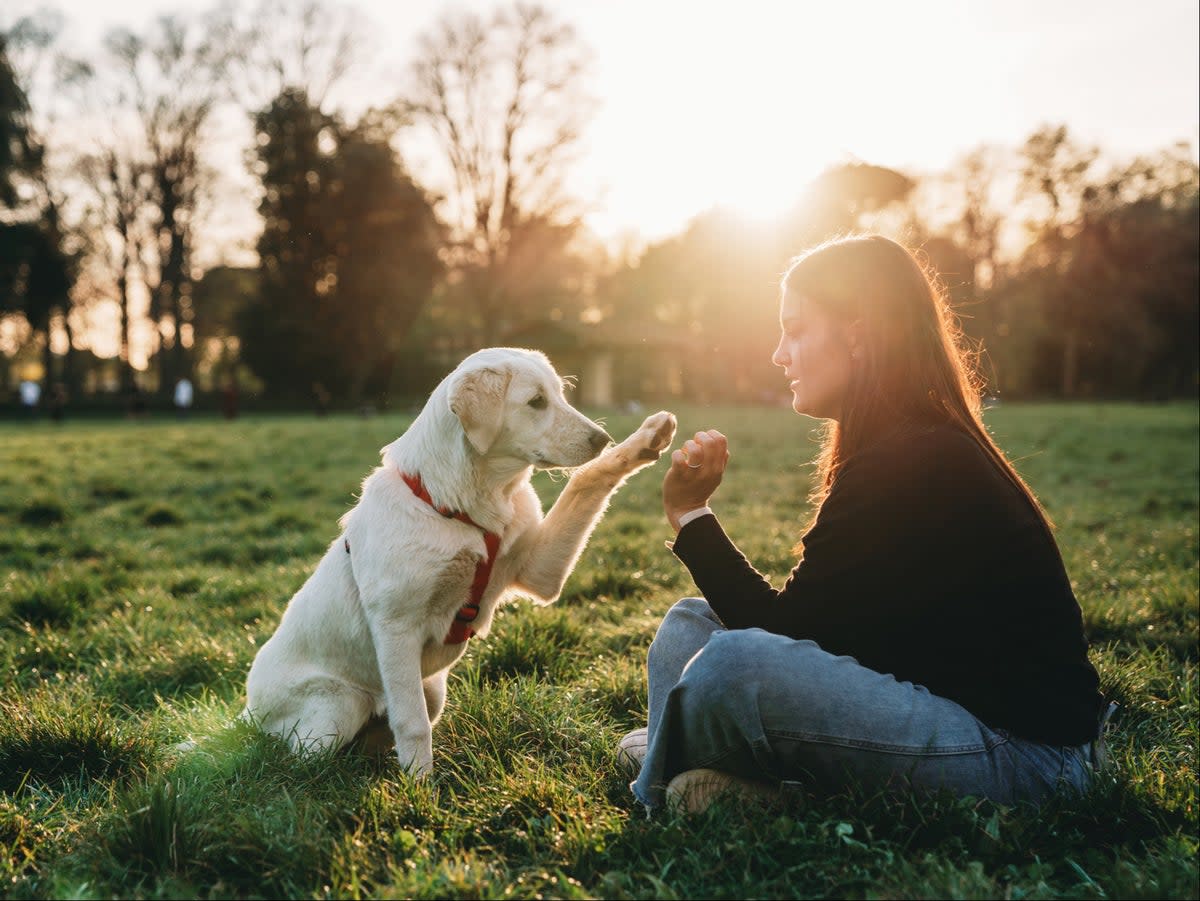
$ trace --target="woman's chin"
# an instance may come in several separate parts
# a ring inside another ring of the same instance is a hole
[[[792,408],[797,414],[815,419],[832,419],[837,417],[832,415],[826,410],[819,410],[815,409],[798,396],[793,398]]]

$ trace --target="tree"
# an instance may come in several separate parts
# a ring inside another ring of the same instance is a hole
[[[808,187],[798,206],[790,224],[790,238],[797,250],[837,236],[844,235],[859,227],[864,217],[905,201],[917,184],[907,175],[889,168],[858,162],[832,165],[819,175]]]
[[[999,148],[983,144],[967,153],[945,174],[945,180],[957,189],[960,212],[950,225],[948,237],[966,258],[961,273],[968,294],[969,315],[963,317],[963,330],[982,346],[985,363],[981,369],[991,393],[1000,394],[1007,392],[1015,361],[1007,352],[1012,329],[1011,312],[1004,304],[1003,295],[993,290],[1002,276],[1000,237],[1005,221],[995,195],[1003,169],[1005,153]]]
[[[30,139],[29,110],[28,100],[10,60],[8,50],[9,36],[0,31],[0,207],[6,214],[0,225],[0,312],[24,312],[24,283],[27,277],[21,270],[28,265],[27,261],[34,253],[35,230],[25,226],[10,225],[7,221],[18,206],[21,180],[28,178],[40,162]]]
[[[1129,231],[1143,237],[1152,253],[1140,261],[1142,265],[1126,269],[1138,277],[1141,303],[1154,328],[1139,389],[1142,395],[1158,398],[1183,396],[1195,397],[1200,386],[1200,347],[1195,339],[1200,330],[1200,175],[1200,168],[1189,143],[1179,143],[1162,151],[1148,166],[1153,175],[1139,202],[1132,205]],[[1147,166],[1136,163],[1131,168],[1145,172]],[[1156,228],[1146,228],[1146,218],[1156,223]]]
[[[165,390],[190,369],[184,344],[194,315],[192,293],[195,278],[192,259],[201,203],[217,174],[203,164],[203,148],[208,124],[225,93],[224,74],[233,48],[225,20],[162,16],[142,34],[119,28],[106,35],[106,49],[118,72],[117,109],[132,112],[141,141],[125,165],[146,172],[148,190],[144,200],[149,207],[153,232],[140,261],[143,277],[151,296],[150,313],[161,343],[157,356],[160,390]]]
[[[0,206],[11,210],[18,205],[20,180],[29,178],[40,165],[40,153],[31,136],[30,111],[28,98],[10,58],[9,47],[13,40],[8,33],[0,31]]]
[[[195,338],[195,357],[197,381],[209,387],[222,384],[235,373],[241,360],[241,344],[240,323],[257,301],[259,285],[259,271],[255,268],[219,265],[209,268],[196,284],[193,292],[196,313],[193,323]]]
[[[1079,221],[1069,242],[1067,280],[1078,295],[1088,298],[1086,317],[1080,328],[1081,339],[1077,365],[1080,383],[1105,393],[1160,398],[1195,393],[1198,355],[1195,338],[1200,322],[1196,313],[1200,307],[1200,262],[1197,258],[1200,176],[1188,148],[1176,148],[1153,158],[1145,158],[1117,167],[1085,189]]]
[[[1079,146],[1069,135],[1065,125],[1043,127],[1030,136],[1022,147],[1023,168],[1021,172],[1020,193],[1024,198],[1039,203],[1041,211],[1035,222],[1035,239],[1031,249],[1031,263],[1057,273],[1052,292],[1044,299],[1048,320],[1059,332],[1061,352],[1061,394],[1067,398],[1075,396],[1077,390],[1080,347],[1090,299],[1076,281],[1063,277],[1071,265],[1071,240],[1080,225],[1089,173],[1099,153],[1095,148]]]
[[[257,2],[226,6],[229,17],[225,22],[232,48],[228,71],[232,93],[241,107],[248,111],[262,110],[286,91],[302,91],[316,108],[325,108],[348,74],[360,68],[366,55],[364,51],[373,41],[369,24],[355,8],[347,4],[332,4],[316,0],[257,0]]]
[[[51,188],[47,173],[45,143],[35,124],[29,99],[34,63],[27,64],[21,72],[13,60],[14,51],[40,56],[55,40],[59,24],[51,17],[23,17],[8,32],[0,32],[0,214],[0,285],[0,311],[22,312],[35,335],[41,335],[43,374],[47,381],[55,378],[51,334],[53,318],[59,315],[67,333],[67,362],[65,376],[71,381],[70,291],[75,277],[76,259],[65,247],[63,222],[60,215],[61,197]]]
[[[337,123],[314,107],[302,90],[287,90],[255,117],[257,157],[254,167],[263,187],[259,210],[264,226],[258,242],[260,281],[257,303],[247,311],[242,326],[245,360],[273,393],[284,395],[306,394],[311,380],[333,380],[337,361],[326,339],[336,312],[326,299],[336,286],[333,239],[328,227],[334,170],[332,147]]]
[[[691,397],[706,400],[756,399],[779,384],[770,361],[770,348],[778,322],[778,282],[789,253],[776,230],[744,220],[729,211],[716,207],[694,218],[682,234],[650,245],[637,259],[611,273],[599,286],[597,311],[606,318],[624,324],[636,323],[642,333],[670,335],[676,341],[690,342],[695,352],[686,354],[681,379]]]
[[[43,364],[46,381],[54,377],[50,361],[50,339],[51,317],[66,301],[71,284],[70,263],[63,255],[55,236],[39,222],[0,223],[0,312],[9,311],[22,313],[35,334],[43,335]]]
[[[153,210],[150,201],[152,185],[148,164],[138,154],[118,145],[115,141],[107,146],[101,146],[79,157],[76,166],[78,175],[90,189],[91,194],[86,226],[91,232],[91,245],[88,257],[88,267],[96,292],[114,298],[120,311],[119,335],[120,389],[124,394],[132,388],[136,377],[131,352],[135,322],[134,312],[135,286],[145,282],[144,263],[146,256],[144,249],[154,238]]]
[[[336,397],[356,403],[369,394],[380,396],[390,383],[391,368],[407,332],[432,291],[439,268],[437,251],[441,236],[428,199],[402,168],[386,138],[395,126],[388,118],[373,113],[352,127],[316,108],[302,90],[286,91],[256,117],[258,173],[264,186],[260,209],[265,225],[258,247],[261,264],[258,298],[243,317],[244,359],[274,394],[295,398],[308,397],[315,382]]]
[[[563,185],[578,149],[582,131],[594,105],[584,90],[588,52],[572,28],[540,6],[519,4],[496,12],[488,21],[471,12],[445,18],[420,40],[411,93],[400,102],[421,136],[433,140],[442,178],[442,217],[450,224],[450,264],[479,342],[492,344],[509,324],[545,310],[547,301],[565,303],[567,294],[560,276],[582,216]]]
[[[337,296],[343,312],[338,318],[334,338],[345,374],[345,396],[356,403],[369,391],[377,395],[391,384],[391,370],[407,335],[431,295],[442,266],[437,255],[444,236],[425,191],[412,180],[399,163],[386,135],[389,127],[370,115],[351,129],[342,131],[337,159],[340,176],[338,214]]]
[[[916,185],[907,175],[882,167],[853,163],[829,168],[810,186],[793,216],[781,229],[744,221],[726,209],[714,208],[694,218],[683,233],[648,246],[639,258],[616,268],[600,282],[595,310],[600,317],[643,323],[651,335],[666,326],[671,334],[690,342],[704,358],[681,374],[691,396],[706,399],[762,399],[779,389],[777,370],[770,364],[770,352],[778,332],[779,281],[789,259],[807,247],[854,229],[862,218],[902,202]]]
[[[1200,263],[1197,259],[1200,173],[1190,147],[1184,145],[1100,171],[1098,150],[1078,146],[1062,126],[1041,129],[1024,144],[1022,196],[1037,205],[1031,225],[1032,241],[995,293],[1007,303],[1022,304],[1038,329],[1021,337],[1031,346],[1029,388],[1066,397],[1082,395],[1165,397],[1196,393],[1198,367],[1195,334],[1200,324]]]

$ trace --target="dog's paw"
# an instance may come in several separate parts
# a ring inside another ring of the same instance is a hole
[[[638,453],[639,459],[650,460],[657,460],[670,445],[676,432],[677,424],[675,416],[671,412],[661,411],[646,418],[641,427],[628,440],[643,444]]]
[[[668,411],[660,411],[647,417],[639,428],[626,439],[608,451],[612,463],[625,472],[630,472],[656,461],[670,445],[676,431],[677,423],[675,416]]]

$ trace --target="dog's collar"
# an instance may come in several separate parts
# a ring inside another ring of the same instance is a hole
[[[446,518],[453,518],[486,532],[484,528],[477,523],[465,512],[455,511],[435,503],[419,474],[412,474],[401,472],[401,477],[416,496]]]
[[[487,556],[477,564],[468,600],[457,613],[443,642],[448,645],[462,643],[476,634],[471,625],[480,612],[480,602],[487,586],[500,544],[500,536],[483,528],[464,512],[451,510],[434,503],[419,474],[401,473],[402,478],[416,496],[446,518],[452,518],[476,528],[483,532]]]

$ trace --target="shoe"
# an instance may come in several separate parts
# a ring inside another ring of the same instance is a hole
[[[648,750],[648,729],[644,727],[632,731],[625,735],[619,742],[617,756],[617,763],[621,768],[635,778],[640,771]]]
[[[704,812],[714,801],[723,796],[730,796],[750,800],[769,800],[781,797],[780,789],[767,783],[747,779],[713,769],[693,769],[681,773],[673,778],[667,786],[666,795],[668,805],[694,815]]]

